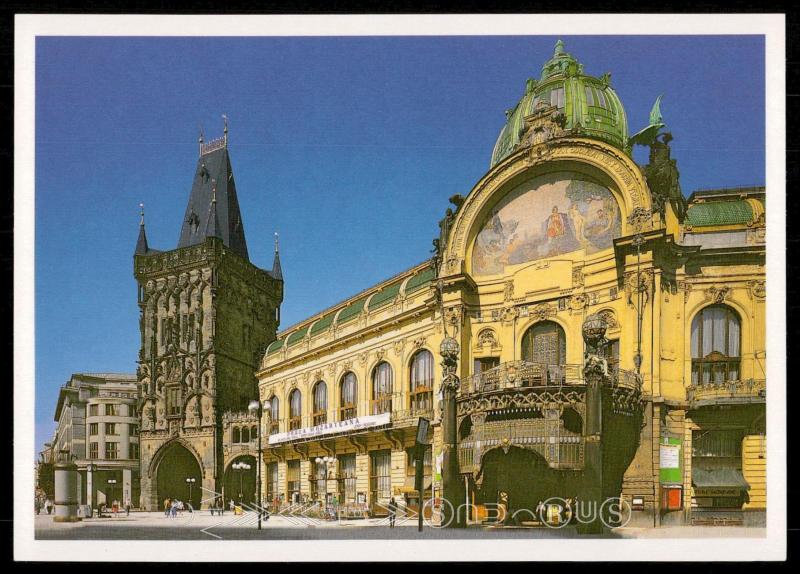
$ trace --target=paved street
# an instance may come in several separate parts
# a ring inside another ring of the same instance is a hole
[[[256,514],[251,512],[237,517],[228,512],[222,517],[212,516],[205,511],[169,518],[160,513],[133,513],[128,517],[86,519],[77,523],[54,523],[51,516],[38,515],[35,520],[36,538],[43,540],[93,539],[98,540],[242,540],[365,539],[465,539],[476,538],[533,539],[578,537],[575,528],[569,527],[558,530],[545,528],[504,528],[472,527],[460,530],[425,527],[422,533],[418,533],[416,522],[399,520],[395,529],[390,529],[386,520],[376,519],[341,521],[325,521],[274,516],[263,523],[263,530],[259,532],[256,526]],[[763,537],[766,530],[754,528],[719,527],[671,527],[659,529],[620,528],[606,534],[604,538],[695,538],[700,536],[711,538],[742,538]]]
[[[576,536],[574,527],[558,530],[543,528],[490,528],[474,527],[460,530],[425,527],[422,533],[417,532],[417,522],[398,520],[396,528],[390,529],[386,520],[376,519],[338,521],[325,521],[274,516],[264,522],[262,532],[257,531],[257,516],[251,512],[238,517],[226,512],[223,517],[212,516],[206,511],[169,518],[160,513],[133,513],[128,517],[86,519],[76,523],[54,523],[51,516],[37,516],[35,520],[36,539],[49,540],[88,539],[102,540],[121,539],[152,540],[207,540],[226,539],[230,540],[275,539],[292,540],[315,539],[403,539],[514,538],[562,538]]]

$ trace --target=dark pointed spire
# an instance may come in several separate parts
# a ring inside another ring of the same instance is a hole
[[[148,245],[145,231],[144,210],[144,204],[140,202],[140,214],[141,218],[140,223],[140,229],[135,252],[135,255],[142,255],[148,253]]]
[[[282,272],[279,254],[279,236],[277,232],[275,232],[275,249],[273,265],[271,273],[272,277],[278,280],[283,280]]]
[[[206,236],[221,238],[219,231],[219,223],[217,215],[217,210],[216,181],[212,178],[212,196],[208,219],[206,226]]]
[[[182,225],[178,246],[180,248],[202,243],[209,236],[219,237],[228,248],[245,259],[249,259],[242,219],[235,187],[235,183],[227,147],[227,117],[225,121],[223,137],[207,140],[201,132],[199,144],[200,151],[190,195]],[[216,222],[211,215],[212,195],[216,195]],[[215,193],[212,189],[212,181],[215,181]]]

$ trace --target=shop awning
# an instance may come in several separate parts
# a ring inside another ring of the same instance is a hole
[[[746,490],[750,486],[743,476],[742,472],[737,469],[728,468],[708,470],[694,468],[692,471],[692,483],[695,488],[734,488]]]

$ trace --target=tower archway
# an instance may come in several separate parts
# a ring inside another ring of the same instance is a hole
[[[256,500],[256,474],[257,470],[255,457],[251,455],[241,455],[232,460],[225,470],[224,479],[224,501],[227,505],[231,499],[237,504],[252,505]],[[238,468],[241,463],[246,463],[250,467],[246,469]],[[233,466],[237,465],[237,469]]]
[[[199,509],[203,495],[202,490],[202,473],[200,464],[194,454],[179,442],[174,442],[164,447],[156,468],[156,489],[158,501],[163,504],[164,499],[179,500],[190,503],[194,509]]]

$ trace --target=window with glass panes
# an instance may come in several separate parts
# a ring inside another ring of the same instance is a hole
[[[96,442],[90,442],[89,447],[89,458],[92,459],[97,459],[99,451],[98,450],[98,443]]]
[[[287,462],[287,490],[288,500],[290,503],[299,501],[300,487],[300,460],[291,460]]]
[[[355,374],[351,372],[347,372],[341,379],[340,398],[340,415],[339,420],[347,420],[357,417],[357,383]]]
[[[392,411],[392,398],[393,376],[391,366],[385,362],[380,362],[374,369],[372,375],[372,403],[371,414],[380,414]]]
[[[316,383],[313,389],[313,401],[312,424],[317,425],[324,424],[327,420],[327,385],[323,380]]]
[[[130,459],[135,459],[133,460],[139,459],[139,445],[136,443],[132,443],[129,445],[129,449]]]
[[[290,409],[289,430],[295,430],[301,428],[301,394],[298,389],[294,389],[289,396]]]
[[[370,500],[373,504],[380,502],[384,502],[391,497],[391,450],[370,451],[370,491],[371,495]]]
[[[692,321],[691,336],[692,368],[692,384],[721,383],[740,379],[740,349],[741,333],[739,315],[727,305],[712,305],[701,310]]]
[[[119,446],[117,442],[105,442],[105,458],[109,460],[115,460],[118,458],[119,450]]]
[[[105,415],[108,416],[119,416],[119,405],[117,404],[105,404]]]
[[[526,383],[536,385],[543,384],[558,384],[564,382],[564,367],[566,355],[566,341],[563,327],[551,321],[544,321],[535,324],[526,331],[522,339],[522,357],[524,361],[535,363],[530,368],[532,380]]]
[[[117,430],[117,426],[116,423],[105,423],[105,434],[108,435],[116,435],[118,434]]]
[[[99,405],[95,404],[93,404],[89,406],[89,416],[98,416],[99,410]]]
[[[170,387],[167,391],[167,406],[168,416],[177,416],[181,414],[181,393],[179,387]]]
[[[279,400],[277,396],[273,396],[270,400],[269,406],[270,412],[270,427],[269,431],[271,435],[272,434],[279,432]]]
[[[277,462],[267,463],[266,475],[267,479],[266,489],[267,499],[267,503],[272,503],[275,499],[279,497],[279,476],[278,472],[279,470]]]
[[[311,498],[313,500],[324,500],[327,489],[327,464],[323,461],[318,462],[315,460],[311,460],[311,473],[309,477]]]
[[[427,350],[422,349],[413,356],[410,367],[410,402],[412,411],[428,411],[432,409],[433,405],[433,399],[432,395],[434,371],[432,354]]]
[[[90,423],[89,426],[89,434],[90,436],[94,436],[98,434],[98,423]]]
[[[347,454],[338,457],[338,494],[340,503],[352,503],[356,502],[356,454]]]

